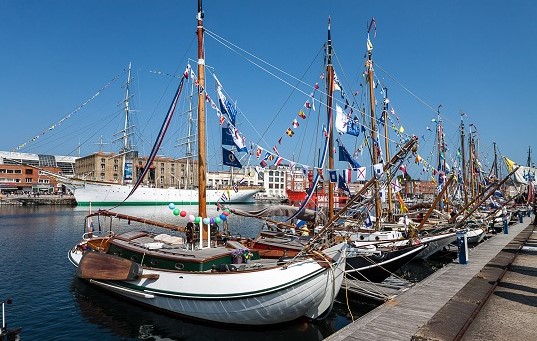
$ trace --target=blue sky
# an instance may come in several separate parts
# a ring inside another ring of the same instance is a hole
[[[477,129],[480,153],[486,165],[491,163],[493,140],[497,143],[500,152],[518,163],[526,164],[528,146],[535,147],[535,80],[537,76],[537,46],[533,39],[537,34],[537,3],[533,1],[371,1],[219,1],[205,0],[205,25],[207,29],[312,86],[322,71],[322,46],[326,38],[327,17],[332,19],[332,37],[336,56],[334,65],[348,93],[358,90],[363,67],[368,21],[375,16],[377,35],[373,38],[376,78],[388,87],[390,102],[407,133],[426,138],[420,144],[420,155],[431,157],[434,149],[432,135],[426,128],[434,128],[435,111],[440,104],[450,154],[455,154],[458,144],[458,127],[462,111],[467,128],[471,122]],[[100,135],[106,143],[113,140],[112,133],[121,129],[120,101],[124,95],[125,68],[132,61],[135,75],[133,106],[137,111],[135,122],[143,137],[138,149],[147,154],[179,81],[163,74],[181,74],[189,58],[196,59],[195,25],[196,1],[0,1],[0,118],[0,150],[11,151],[36,136],[41,136],[18,151],[77,156],[79,143],[81,155],[97,151]],[[271,76],[210,37],[206,37],[206,64],[214,67],[227,92],[249,118],[243,120],[245,137],[250,141],[262,141],[253,133],[267,130],[262,146],[271,149],[308,97]],[[280,153],[288,159],[313,143],[297,139],[278,145]],[[117,75],[115,80],[93,100],[52,130],[47,129],[74,111]],[[177,133],[185,123],[181,115],[170,130]],[[180,155],[179,148],[171,146],[162,153],[172,156]],[[103,150],[117,150],[117,145],[105,145]],[[214,134],[215,123],[209,123],[209,133]],[[367,164],[365,153],[361,162]]]

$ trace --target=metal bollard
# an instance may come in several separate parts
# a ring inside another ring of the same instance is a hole
[[[456,236],[458,251],[459,264],[467,264],[468,262],[468,251],[467,234],[467,230],[465,229],[466,230],[461,230],[456,232]]]

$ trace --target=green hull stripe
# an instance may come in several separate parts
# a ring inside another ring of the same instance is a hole
[[[77,202],[78,206],[90,206],[90,204],[93,206],[113,206],[117,205],[128,206],[156,206],[167,205],[171,202],[177,205],[197,205],[199,201],[164,201],[166,202],[160,201],[136,202],[130,202]],[[237,204],[253,204],[255,201],[233,201],[230,203]],[[215,204],[218,202],[207,201],[206,204]]]

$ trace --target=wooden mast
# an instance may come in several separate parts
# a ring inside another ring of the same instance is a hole
[[[378,158],[377,151],[378,145],[376,127],[375,107],[374,84],[373,69],[372,52],[373,48],[369,38],[369,32],[368,30],[367,49],[368,59],[366,62],[366,66],[368,75],[370,104],[371,125],[372,155],[373,164],[375,165],[378,164]],[[382,211],[380,199],[379,194],[379,185],[378,181],[374,181],[374,186],[375,204],[376,218],[375,225],[378,230],[380,227],[381,215]]]
[[[327,55],[327,64],[326,68],[327,74],[326,80],[327,92],[327,110],[328,122],[329,156],[328,169],[334,169],[333,142],[333,121],[332,117],[333,113],[332,105],[333,101],[334,79],[334,72],[332,62],[332,45],[330,28],[331,30],[331,21],[329,16],[328,23]],[[334,184],[329,180],[328,191],[328,218],[331,219],[334,217]]]
[[[461,153],[462,161],[461,159],[462,181],[462,186],[464,194],[464,202],[466,206],[468,203],[468,197],[467,184],[468,184],[466,168],[465,144],[465,136],[464,123],[461,115],[460,135],[461,133]]]
[[[384,91],[385,95],[385,99],[383,107],[383,112],[382,112],[384,124],[384,130],[385,150],[386,160],[390,160],[390,154],[388,134],[388,102],[389,104],[388,97],[388,90],[385,86]],[[392,182],[391,173],[387,173],[387,190],[388,212],[388,221],[393,221],[393,211],[392,192],[392,188],[391,184]]]
[[[198,68],[197,66],[199,88],[198,95],[198,180],[198,211],[199,215],[202,219],[207,217],[206,204],[206,147],[205,142],[206,138],[205,115],[205,96],[204,92],[205,86],[205,70],[204,47],[204,43],[203,34],[204,36],[203,20],[204,14],[202,8],[202,0],[198,0],[197,26],[198,48]],[[199,226],[203,226],[202,239],[205,240],[208,234],[208,226],[203,225],[201,221]]]

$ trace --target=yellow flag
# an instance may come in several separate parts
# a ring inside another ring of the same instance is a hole
[[[405,131],[403,126],[400,126],[399,131],[399,133],[403,133]]]
[[[511,172],[513,170],[515,163],[515,162],[511,160],[504,156],[503,157],[507,166],[509,172]]]

